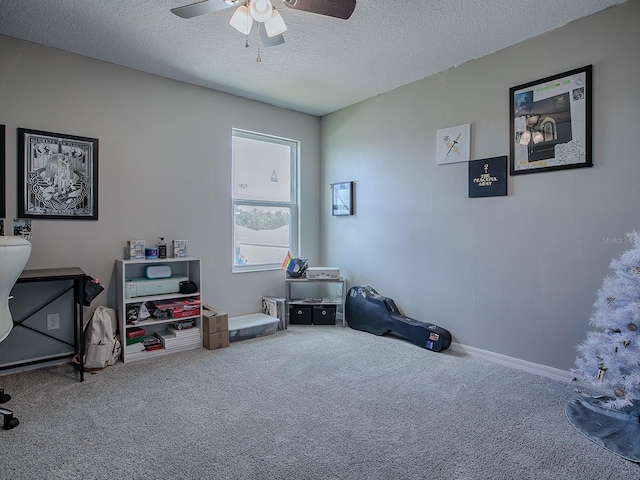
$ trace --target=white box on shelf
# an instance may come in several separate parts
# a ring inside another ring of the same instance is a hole
[[[187,257],[188,251],[188,240],[172,240],[173,250],[173,257],[178,258]]]
[[[127,240],[128,258],[131,259],[145,259],[145,240]]]
[[[137,278],[125,279],[125,298],[132,298],[136,297],[158,295],[176,293],[180,293],[180,282],[189,280],[189,277],[182,275],[178,275],[168,278],[155,279]]]
[[[308,267],[306,273],[306,277],[309,279],[339,279],[339,267]]]

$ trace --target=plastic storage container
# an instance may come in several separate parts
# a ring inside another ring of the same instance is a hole
[[[279,319],[263,313],[253,314],[235,317],[230,317],[228,321],[229,327],[229,341],[234,342],[259,337],[276,333],[279,321]]]

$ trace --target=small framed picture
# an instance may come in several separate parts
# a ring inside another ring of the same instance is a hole
[[[466,124],[440,129],[437,132],[437,147],[436,158],[437,164],[446,164],[458,162],[468,162],[470,158],[471,130],[471,124]]]
[[[353,215],[354,210],[353,205],[353,182],[341,182],[332,184],[332,216]]]
[[[487,197],[494,196],[507,196],[507,156],[501,156],[470,161],[468,165],[469,198]]]
[[[32,228],[30,219],[13,219],[13,235],[19,237],[23,238],[27,240],[32,240]]]

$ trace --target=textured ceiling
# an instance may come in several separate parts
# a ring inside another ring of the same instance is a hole
[[[234,9],[230,8],[186,20],[171,13],[170,8],[191,4],[196,0],[0,0],[0,34],[26,40],[165,77],[230,93],[318,116],[324,115],[559,27],[626,0],[448,0],[359,0],[350,19],[342,20],[287,8],[281,0],[272,0],[287,25],[284,44],[269,48],[260,47],[261,62],[256,62],[260,38],[255,27],[248,38],[249,47],[245,49],[245,37],[228,24]]]

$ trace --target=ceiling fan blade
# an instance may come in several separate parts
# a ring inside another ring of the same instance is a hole
[[[356,0],[283,0],[284,3],[290,8],[318,14],[343,19],[348,19],[354,11],[356,4]]]
[[[171,12],[180,17],[187,19],[235,6],[238,6],[241,2],[241,0],[235,0],[228,3],[223,0],[205,0],[199,2],[171,9]]]
[[[265,26],[263,22],[259,22],[260,29],[259,27],[261,42],[264,47],[271,47],[279,45],[284,43],[284,39],[283,34],[276,35],[270,38],[267,34]]]

